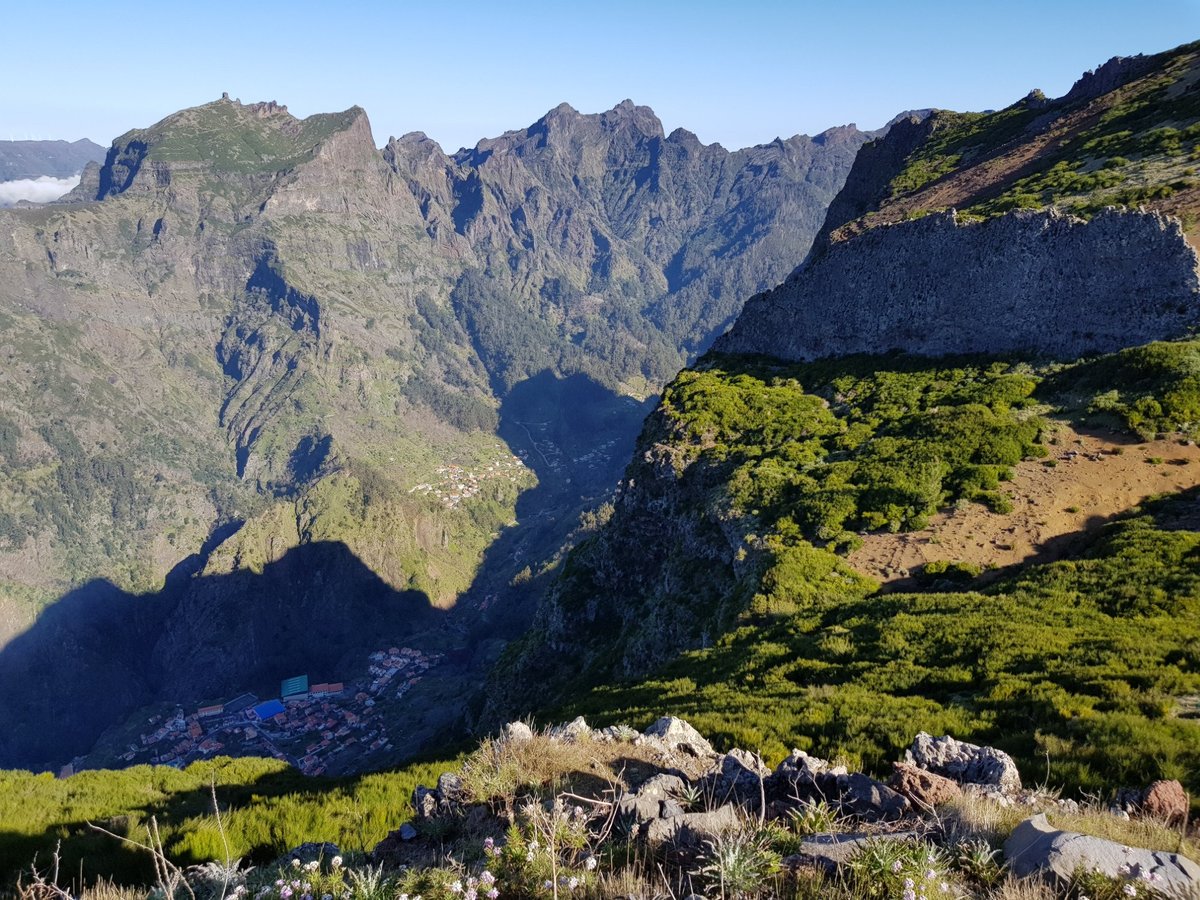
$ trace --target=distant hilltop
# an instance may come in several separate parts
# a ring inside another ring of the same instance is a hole
[[[103,162],[106,152],[105,148],[87,139],[81,139],[73,142],[63,140],[45,141],[0,141],[0,182],[44,177],[65,178],[78,175],[89,162]]]

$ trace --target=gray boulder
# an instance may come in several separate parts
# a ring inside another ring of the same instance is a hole
[[[709,778],[712,796],[717,804],[735,802],[755,806],[759,805],[765,793],[765,783],[772,773],[759,755],[735,748],[720,759]]]
[[[501,732],[500,739],[501,743],[525,743],[533,740],[533,731],[527,723],[519,721],[506,723]]]
[[[659,719],[645,730],[644,736],[655,740],[671,751],[680,751],[699,758],[711,757],[716,755],[711,745],[697,730],[684,720],[674,717],[666,716]]]
[[[654,845],[666,845],[675,849],[695,849],[738,827],[738,819],[734,806],[723,806],[709,812],[687,813],[677,816],[656,819],[650,822],[645,832],[648,841]]]
[[[907,813],[910,805],[907,798],[882,783],[863,774],[850,774],[835,777],[838,790],[838,803],[843,812],[850,813],[868,822],[885,821],[895,821]]]
[[[784,803],[795,803],[821,799],[834,800],[837,791],[836,778],[848,774],[846,767],[832,765],[825,760],[812,756],[795,748],[790,755],[780,762],[766,782],[768,798]]]
[[[592,730],[583,717],[579,716],[570,722],[554,726],[549,731],[550,738],[566,743],[573,743],[582,738],[591,736]]]
[[[922,731],[915,737],[912,747],[905,753],[905,761],[919,767],[962,783],[993,786],[1010,793],[1020,792],[1021,780],[1017,767],[1009,755],[994,748],[980,746],[956,740],[949,736],[936,738]]]
[[[678,816],[684,812],[675,797],[683,790],[684,783],[679,777],[668,774],[659,774],[649,779],[635,792],[622,798],[617,805],[618,816],[644,823],[659,818]]]
[[[1178,854],[1126,847],[1116,842],[1053,828],[1043,813],[1021,822],[1004,846],[1004,854],[1012,872],[1020,878],[1037,874],[1049,879],[1066,883],[1077,870],[1097,871],[1111,878],[1124,877],[1151,887],[1169,897],[1190,898],[1200,894],[1200,865]]]

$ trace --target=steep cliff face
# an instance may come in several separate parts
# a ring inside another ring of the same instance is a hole
[[[463,258],[467,269],[451,300],[493,377],[505,388],[547,366],[564,372],[585,371],[606,383],[642,394],[666,381],[688,357],[705,348],[741,307],[740,286],[774,284],[806,250],[829,202],[843,182],[856,150],[873,135],[848,127],[733,152],[716,145],[704,145],[682,128],[667,136],[653,111],[626,101],[606,113],[585,116],[564,103],[527,129],[510,132],[449,157],[422,134],[390,140],[383,154],[416,197],[430,238]],[[503,306],[513,338],[491,325]],[[540,352],[534,353],[524,335],[535,336]]]
[[[1184,238],[1180,221],[1154,213],[1112,211],[1099,214],[1089,222],[1051,212],[1015,212],[983,222],[961,222],[954,212],[931,215],[916,221],[871,229],[850,241],[836,244],[773,291],[751,298],[732,330],[716,342],[717,352],[762,354],[792,361],[896,350],[931,356],[965,353],[1029,354],[1068,359],[1186,335],[1200,322],[1200,259]]]

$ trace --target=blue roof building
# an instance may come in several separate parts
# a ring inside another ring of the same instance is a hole
[[[272,699],[259,704],[252,709],[257,718],[264,721],[286,710],[284,705],[279,699]]]

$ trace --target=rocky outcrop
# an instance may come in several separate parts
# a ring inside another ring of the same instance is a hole
[[[993,787],[1005,792],[1014,793],[1021,790],[1020,775],[1015,763],[1009,755],[1000,750],[959,741],[947,735],[938,739],[921,731],[905,754],[905,762],[961,783]]]
[[[1079,871],[1100,873],[1112,879],[1126,879],[1136,887],[1128,896],[1137,896],[1136,885],[1141,884],[1169,897],[1191,898],[1200,887],[1200,865],[1181,855],[1134,848],[1101,838],[1055,829],[1043,813],[1023,821],[1015,830],[1005,844],[1004,855],[1012,872],[1019,877],[1038,875],[1066,883]]]
[[[1169,827],[1179,827],[1187,822],[1189,811],[1189,802],[1187,794],[1179,780],[1158,780],[1143,789],[1127,788],[1118,791],[1116,799],[1116,808],[1126,813],[1143,816],[1161,821]]]
[[[958,783],[949,778],[935,774],[910,763],[899,763],[894,763],[894,772],[889,784],[893,789],[904,796],[919,809],[932,810],[961,796],[963,792]]]
[[[718,352],[767,355],[789,360],[806,360],[858,353],[884,353],[895,350],[930,356],[967,353],[1030,354],[1067,359],[1185,335],[1200,321],[1199,262],[1178,221],[1158,214],[1109,210],[1087,222],[1053,212],[1015,212],[983,222],[962,222],[953,211],[901,224],[875,228],[829,248],[774,291],[751,298],[734,327],[713,346]]]

